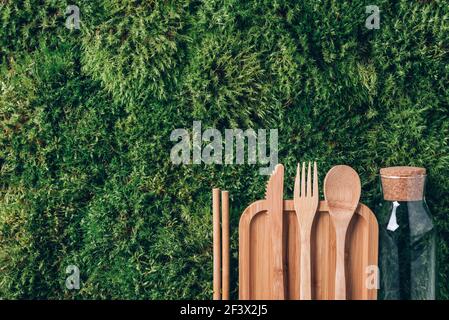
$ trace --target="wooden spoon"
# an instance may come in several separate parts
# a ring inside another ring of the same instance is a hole
[[[333,167],[327,174],[324,181],[324,195],[329,208],[330,217],[335,229],[336,237],[336,264],[335,287],[335,300],[346,300],[345,258],[345,242],[347,229],[357,207],[359,202],[361,191],[361,184],[360,179],[356,171],[350,167],[345,165],[339,165]]]

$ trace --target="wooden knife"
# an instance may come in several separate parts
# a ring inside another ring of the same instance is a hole
[[[283,224],[283,191],[284,169],[283,164],[277,164],[266,186],[266,204],[271,235],[271,247],[269,251],[269,260],[272,264],[271,285],[271,300],[284,300],[286,297],[286,293],[284,259],[284,246],[283,235],[284,231]]]

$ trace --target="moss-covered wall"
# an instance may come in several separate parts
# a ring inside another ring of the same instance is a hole
[[[221,0],[147,1],[128,0],[76,1],[2,0],[0,8],[0,298],[64,298],[209,299],[212,294],[212,261],[211,188],[215,186],[230,190],[231,206],[233,296],[237,291],[238,216],[249,203],[263,196],[266,177],[259,175],[259,165],[200,165],[172,166],[170,132],[176,128],[191,128],[194,120],[201,120],[204,128],[279,129],[279,161],[286,166],[286,198],[291,198],[295,166],[298,161],[316,159],[319,163],[321,180],[332,165],[343,163],[353,166],[360,174],[363,186],[362,200],[372,207],[379,193],[377,175],[381,166],[400,165],[426,166],[429,172],[427,199],[440,232],[440,298],[449,299],[449,46],[449,4],[447,0],[411,1],[270,0],[256,1]],[[379,31],[365,28],[365,6],[374,4],[382,10]],[[81,30],[69,30],[65,26],[67,4],[77,4],[81,12]],[[66,266],[77,265],[81,273],[81,290],[70,291],[65,288]]]

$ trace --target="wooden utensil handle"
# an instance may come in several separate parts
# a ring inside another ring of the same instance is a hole
[[[272,291],[271,300],[284,300],[286,292],[285,279],[284,268],[283,227],[283,212],[281,207],[279,211],[273,212],[271,214],[271,249],[273,273],[272,284]]]
[[[311,247],[310,243],[311,237],[310,233],[306,232],[301,232],[300,257],[300,300],[311,300]]]
[[[346,300],[346,286],[345,263],[345,244],[346,232],[336,232],[336,262],[335,285],[335,300]]]

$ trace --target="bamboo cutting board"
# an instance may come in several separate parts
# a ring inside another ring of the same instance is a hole
[[[249,300],[273,299],[271,285],[275,276],[271,264],[266,261],[272,249],[270,243],[270,221],[267,211],[266,200],[260,200],[251,204],[242,214],[239,225],[239,298],[243,300]],[[350,225],[347,233],[345,253],[346,257],[346,282],[348,299],[355,300],[373,300],[377,298],[377,289],[367,289],[365,284],[369,275],[367,266],[377,266],[378,246],[378,224],[373,212],[363,204],[359,204]],[[335,255],[335,233],[330,220],[326,201],[320,201],[312,232],[311,256],[312,272],[312,300],[330,300],[334,299]],[[299,263],[300,258],[297,222],[293,200],[283,200],[283,222],[285,231],[283,235],[283,269],[286,286],[286,299],[294,300],[299,299]]]

